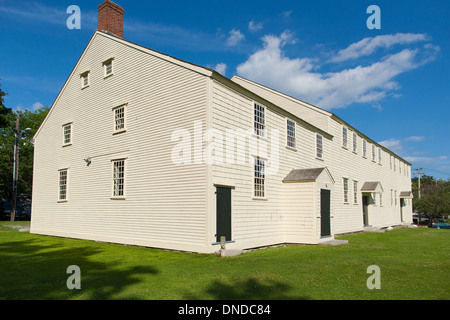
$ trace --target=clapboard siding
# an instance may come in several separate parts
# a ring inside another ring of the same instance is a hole
[[[171,151],[178,142],[171,141],[171,133],[178,128],[187,129],[192,135],[194,120],[206,122],[207,94],[207,77],[160,58],[126,45],[112,37],[97,32],[79,62],[36,139],[32,232],[124,243],[158,246],[186,250],[205,251],[207,218],[206,213],[206,165],[175,165],[171,158]],[[112,190],[112,159],[126,158],[126,181],[125,190],[126,200],[111,200]],[[58,203],[58,169],[69,168],[68,203]],[[112,108],[126,104],[126,132],[113,135],[114,118]],[[62,124],[73,122],[73,142],[71,146],[62,148]],[[114,56],[114,75],[104,79],[102,62]],[[90,70],[90,86],[81,90],[80,73]],[[88,167],[83,159],[92,156],[92,164]]]
[[[315,135],[301,125],[297,125],[297,138],[298,148],[296,152],[286,148],[286,117],[260,101],[244,97],[240,93],[214,81],[212,92],[212,127],[222,132],[224,136],[227,129],[247,131],[253,132],[253,114],[254,102],[259,103],[265,106],[266,125],[269,130],[267,138],[269,159],[278,163],[278,169],[272,174],[266,174],[266,186],[267,200],[254,199],[253,192],[253,176],[254,172],[253,157],[247,144],[244,150],[235,148],[235,152],[244,152],[246,164],[217,164],[213,166],[213,181],[219,184],[223,181],[233,181],[235,188],[232,193],[233,197],[233,240],[242,247],[258,246],[270,243],[295,242],[312,242],[314,238],[313,232],[315,213],[315,206],[312,200],[314,198],[312,188],[302,189],[297,185],[285,186],[282,182],[283,178],[294,168],[301,168],[314,159],[315,143]],[[271,129],[278,129],[278,147],[275,151],[279,154],[273,155]]]
[[[276,107],[257,97],[248,98],[237,91],[213,81],[212,100],[213,107],[212,118],[212,127],[224,133],[228,129],[253,130],[253,102],[265,105],[266,126],[269,132],[268,141],[269,158],[271,147],[270,130],[279,129],[278,170],[272,174],[266,174],[266,186],[267,200],[253,200],[253,163],[239,164],[222,164],[213,166],[213,181],[230,181],[234,182],[233,199],[233,238],[243,246],[255,245],[257,241],[253,238],[258,237],[260,244],[267,242],[292,242],[315,243],[320,242],[320,187],[331,189],[331,223],[332,235],[363,230],[362,201],[361,186],[368,181],[380,181],[384,189],[383,196],[383,205],[371,204],[369,210],[370,224],[378,226],[386,226],[400,224],[400,215],[399,198],[396,206],[390,204],[390,189],[397,190],[397,199],[401,191],[410,190],[410,175],[400,174],[390,169],[389,158],[391,154],[382,149],[382,163],[378,164],[378,148],[375,162],[371,160],[372,141],[358,133],[357,153],[352,152],[353,129],[320,109],[315,116],[309,106],[307,110],[308,116],[316,127],[311,126],[297,115],[303,114],[300,107],[294,114],[278,109],[284,107],[282,99],[275,99],[280,104]],[[305,183],[286,186],[282,183],[283,178],[293,169],[327,167],[334,180],[316,184],[307,189]],[[286,118],[296,122],[296,151],[286,147]],[[316,158],[316,133],[323,135],[323,159]],[[342,125],[348,126],[348,148],[342,148]],[[348,203],[344,203],[343,178],[348,178]],[[358,181],[357,204],[353,200],[353,180]],[[272,93],[264,96],[264,90],[258,87],[257,93],[269,101],[274,99]],[[367,158],[362,157],[362,138],[367,139]],[[407,205],[405,217],[406,223],[411,221],[411,206]],[[244,151],[246,161],[251,161],[252,157],[247,147]],[[326,129],[325,133],[319,127]],[[251,86],[252,92],[256,88]]]

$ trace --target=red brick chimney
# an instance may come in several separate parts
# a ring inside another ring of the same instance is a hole
[[[109,0],[106,0],[98,6],[98,30],[102,31],[106,31],[123,38],[123,23],[124,9],[115,3]]]

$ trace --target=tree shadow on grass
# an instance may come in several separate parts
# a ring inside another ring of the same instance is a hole
[[[35,240],[0,243],[0,299],[16,300],[20,299],[39,300],[56,299],[60,300],[67,299],[90,299],[101,300],[122,298],[123,299],[139,299],[136,295],[126,292],[128,288],[143,281],[142,278],[149,274],[154,275],[158,273],[157,269],[148,265],[128,267],[120,266],[121,261],[101,262],[97,258],[104,250],[86,246],[79,247],[75,246],[67,247],[51,244],[44,244]],[[68,290],[67,285],[67,280],[73,273],[67,273],[67,268],[72,265],[79,266],[81,273],[81,290]]]
[[[305,300],[310,299],[306,296],[299,296],[294,292],[294,288],[290,285],[279,281],[271,280],[259,280],[255,278],[250,278],[242,280],[226,282],[217,280],[214,280],[205,291],[206,294],[217,300]],[[187,292],[184,296],[188,299],[199,299],[196,295]]]

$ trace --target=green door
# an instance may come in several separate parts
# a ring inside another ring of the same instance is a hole
[[[225,236],[227,241],[231,241],[231,188],[223,187],[216,187],[216,216],[217,214],[216,221],[216,241],[220,243],[220,237]]]
[[[330,196],[331,190],[321,189],[321,195],[320,199],[321,207],[320,206],[321,214],[321,237],[326,237],[331,235],[330,211]]]
[[[364,195],[362,197],[363,218],[363,225],[365,226],[369,226],[368,215],[368,211],[369,197]]]

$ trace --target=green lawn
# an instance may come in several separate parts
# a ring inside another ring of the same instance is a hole
[[[138,247],[34,235],[3,226],[12,224],[0,221],[0,299],[150,299],[155,300],[202,299],[427,299],[450,299],[450,288],[448,284],[450,277],[450,230],[440,230],[424,228],[410,229],[398,229],[381,234],[373,233],[345,235],[339,239],[349,239],[349,244],[336,247],[318,246],[295,246],[271,248],[247,252],[239,256],[224,258],[214,255],[185,253]],[[66,272],[69,265],[78,265],[81,270],[81,290],[67,290],[66,281],[69,276]],[[381,290],[369,290],[365,284],[369,276],[366,272],[369,265],[377,265],[381,271]],[[22,221],[15,225],[26,225]]]

